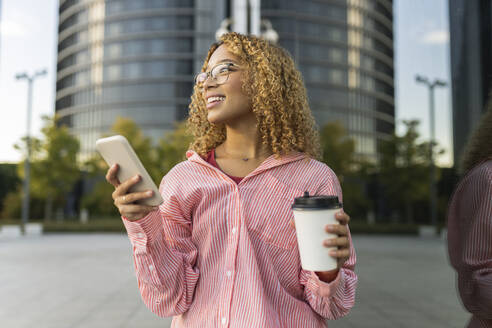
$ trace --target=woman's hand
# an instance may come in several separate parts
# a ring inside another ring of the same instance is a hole
[[[106,180],[115,187],[115,191],[112,193],[112,197],[117,208],[122,216],[131,221],[135,221],[144,217],[149,213],[158,209],[158,206],[152,206],[137,204],[135,202],[142,199],[148,198],[153,196],[153,191],[150,190],[141,192],[128,193],[130,188],[141,180],[141,176],[137,175],[121,183],[120,182],[117,177],[117,172],[119,168],[118,164],[115,164],[109,168],[106,175]]]
[[[348,237],[348,222],[350,221],[350,217],[342,211],[336,213],[335,218],[340,224],[331,225],[327,225],[325,228],[326,232],[338,235],[338,237],[330,239],[325,239],[323,245],[326,247],[331,247],[336,246],[339,248],[336,250],[331,250],[329,253],[330,256],[337,258],[337,264],[338,268],[332,271],[328,271],[316,272],[321,281],[329,282],[333,281],[336,277],[339,270],[343,265],[350,257],[350,243]]]

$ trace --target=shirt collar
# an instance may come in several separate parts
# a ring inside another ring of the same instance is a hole
[[[277,158],[273,155],[272,155],[265,159],[266,160],[252,172],[246,177],[252,176],[264,171],[289,163],[309,158],[305,153],[297,152],[292,152]],[[186,153],[187,160],[197,163],[208,166],[214,168],[208,162],[197,153],[192,150],[188,150]]]

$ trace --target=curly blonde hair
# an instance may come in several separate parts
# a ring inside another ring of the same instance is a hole
[[[472,134],[465,147],[459,169],[460,173],[464,175],[471,169],[478,164],[484,161],[492,158],[492,93],[491,91],[489,98],[486,112],[482,116],[480,121],[477,127]]]
[[[239,58],[241,63],[245,68],[242,80],[242,89],[252,102],[252,110],[256,118],[258,128],[263,144],[267,145],[276,157],[295,151],[302,152],[313,158],[321,158],[321,153],[318,132],[308,104],[307,96],[302,77],[289,53],[281,47],[259,38],[233,32],[222,35],[219,42],[213,44],[209,50],[202,68],[202,73],[207,68],[210,57],[220,45],[225,45],[227,50]],[[188,127],[194,138],[190,148],[202,156],[225,141],[226,137],[226,132],[224,124],[215,124],[208,122],[206,104],[200,90],[195,86],[193,92],[189,109]]]

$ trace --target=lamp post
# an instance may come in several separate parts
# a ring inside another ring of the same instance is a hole
[[[421,83],[427,86],[429,90],[429,98],[430,120],[430,148],[429,152],[430,164],[430,202],[431,222],[435,229],[435,233],[437,233],[437,196],[436,183],[435,168],[433,156],[433,144],[435,137],[435,120],[434,97],[434,89],[437,87],[443,87],[447,86],[447,83],[441,80],[435,79],[431,83],[428,78],[418,75],[417,74],[416,79],[416,83]]]
[[[274,30],[270,21],[266,19],[261,19],[260,9],[261,7],[261,0],[229,0],[232,8],[232,16],[223,20],[215,33],[216,40],[218,41],[222,35],[232,31],[244,34],[255,35],[273,43],[277,43],[279,38],[278,33]]]
[[[270,21],[266,19],[262,19],[260,23],[260,37],[264,39],[273,43],[277,43],[279,38],[278,33],[274,30],[272,25]],[[230,28],[233,22],[231,18],[226,18],[221,22],[220,27],[216,30],[215,35],[216,40],[218,41],[222,35],[231,32]]]
[[[22,223],[25,229],[26,224],[28,223],[29,217],[30,188],[30,162],[31,148],[30,131],[32,108],[32,99],[33,83],[36,78],[46,75],[47,71],[44,69],[37,72],[30,76],[25,72],[17,74],[16,77],[17,80],[24,80],[24,79],[28,81],[27,116],[27,135],[26,139],[27,153],[24,169],[25,175],[23,183],[23,188],[24,192],[22,206]]]

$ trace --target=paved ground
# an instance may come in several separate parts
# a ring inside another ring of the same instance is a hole
[[[169,327],[171,320],[159,318],[148,311],[141,301],[133,271],[130,243],[125,235],[47,235],[39,237],[31,237],[7,240],[0,240],[0,328],[124,328]],[[464,327],[468,317],[457,299],[453,273],[448,264],[443,240],[400,237],[382,237],[354,236],[354,242],[357,250],[359,283],[356,306],[346,318],[329,322],[329,328],[364,327],[417,327],[421,328]]]

